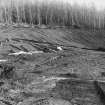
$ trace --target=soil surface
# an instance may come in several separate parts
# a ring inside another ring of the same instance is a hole
[[[105,93],[104,95],[105,87],[105,82],[104,84],[105,78],[105,54],[104,50],[105,46],[105,35],[103,30],[99,31],[94,31],[83,29],[72,29],[58,28],[60,27],[54,28],[41,28],[35,27],[11,26],[5,25],[0,27],[0,105],[105,105]],[[57,48],[60,47],[61,49]]]

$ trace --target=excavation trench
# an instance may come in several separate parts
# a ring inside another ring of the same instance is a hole
[[[85,105],[90,104],[88,105],[92,104],[91,105],[95,104],[98,105],[96,104],[101,105],[99,104],[105,105],[105,95],[104,91],[101,87],[101,86],[105,87],[105,84],[103,83],[92,80],[87,81],[89,80],[73,79],[68,78],[68,79],[58,81],[56,84],[56,86],[53,90],[52,94],[55,98],[57,96],[63,99],[68,100],[73,103],[76,104],[81,105],[85,104],[83,105],[87,104]]]
[[[32,81],[29,85],[28,83],[26,90],[29,92],[36,94],[42,93],[49,94],[48,98],[49,97],[51,97],[63,99],[73,103],[74,104],[82,105],[84,104],[88,105],[87,104],[91,105],[96,104],[100,105],[100,104],[104,105],[105,104],[103,100],[105,99],[105,95],[104,91],[101,87],[101,86],[105,87],[105,85],[104,81],[85,80],[77,78],[75,78],[67,77],[67,78],[62,76],[62,77],[55,76],[49,77],[43,76],[42,78]]]

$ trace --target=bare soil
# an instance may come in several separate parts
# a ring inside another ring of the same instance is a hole
[[[0,26],[0,105],[103,105],[105,104],[103,100],[104,96],[104,90],[105,85],[104,81],[105,77],[105,54],[104,50],[105,39],[104,30],[98,31],[94,31],[83,29],[84,30],[78,29],[73,29],[57,28],[47,29],[27,27]],[[26,53],[36,51],[43,51],[43,53],[22,54],[14,55],[11,54],[19,52],[22,51]],[[56,46],[61,46],[63,50],[59,51]]]

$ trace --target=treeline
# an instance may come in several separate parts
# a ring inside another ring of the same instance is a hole
[[[39,2],[38,0],[31,1],[27,0],[1,0],[0,11],[0,22],[3,23],[11,24],[18,23],[22,23],[36,25],[43,25],[41,24],[48,25],[66,26],[74,26],[78,28],[80,27],[96,29],[105,29],[105,17],[104,10],[102,11],[97,11],[95,7],[93,6],[90,8],[89,8],[86,6],[80,6],[76,4],[72,5],[68,3],[58,2],[60,3],[58,3],[54,1],[44,0]]]

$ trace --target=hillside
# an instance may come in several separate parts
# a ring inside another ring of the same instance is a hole
[[[98,95],[97,84],[95,80],[99,81],[99,85],[104,91],[105,67],[105,54],[104,49],[105,37],[103,30],[99,31],[93,31],[84,29],[80,29],[70,28],[71,29],[56,27],[48,28],[44,26],[43,27],[17,26],[6,26],[8,25],[2,26],[1,24],[0,31],[0,88],[0,105],[48,105],[75,105],[96,105],[103,104],[102,98]],[[59,45],[63,50],[56,49]]]
[[[1,44],[0,49],[2,50],[1,53],[4,50],[6,50],[5,53],[9,53],[9,51],[17,52],[22,51],[24,51],[29,52],[27,51],[43,50],[46,46],[48,49],[55,50],[57,46],[61,46],[65,49],[75,48],[94,49],[92,50],[96,49],[99,50],[103,49],[104,50],[105,39],[104,30],[94,31],[93,29],[93,31],[85,29],[77,29],[71,28],[69,29],[65,28],[53,27],[50,29],[44,26],[45,27],[40,28],[36,27],[37,28],[32,28],[28,26],[24,28],[25,27],[11,26],[1,26],[0,31],[0,42]],[[45,28],[47,29],[44,29]]]

